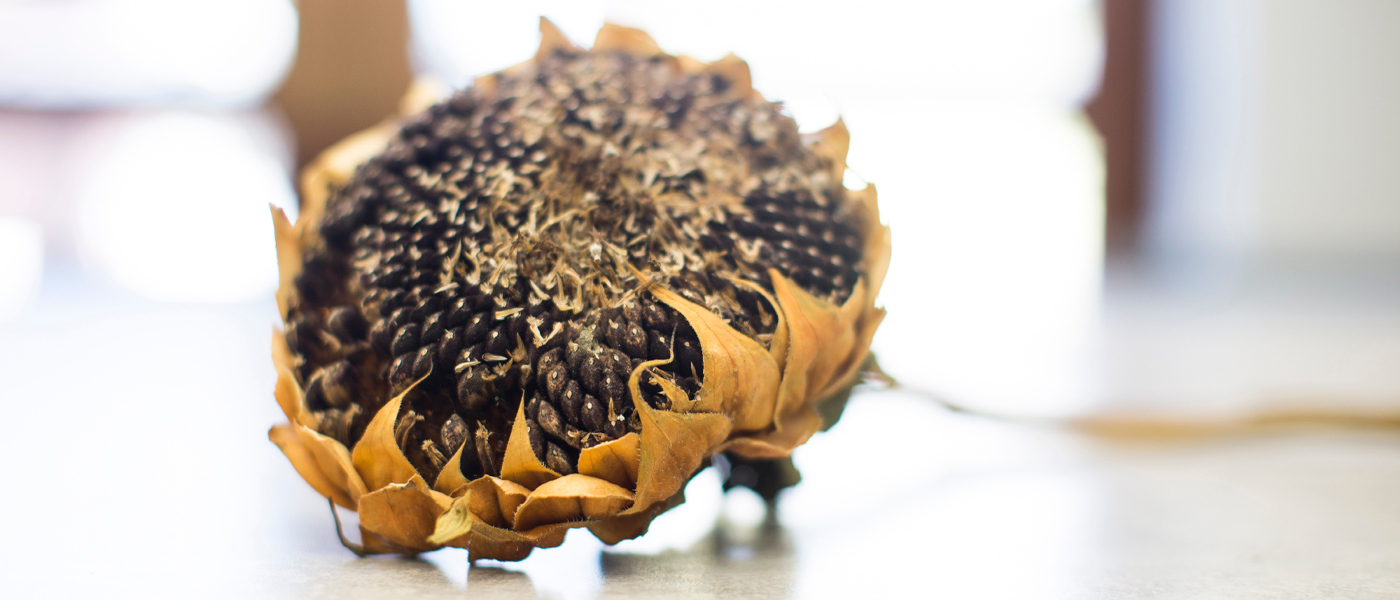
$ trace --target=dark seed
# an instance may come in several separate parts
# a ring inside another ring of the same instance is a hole
[[[616,419],[607,421],[604,426],[603,431],[607,436],[616,439],[621,437],[626,434],[626,420],[620,417]]]
[[[460,327],[468,322],[472,315],[472,308],[465,298],[459,298],[448,304],[449,305],[445,311],[446,326],[450,328]]]
[[[538,363],[541,370],[554,366],[563,364],[563,350],[560,348],[555,348],[541,354]]]
[[[669,341],[661,332],[653,330],[648,333],[648,358],[651,360],[663,360],[671,357],[671,351]]]
[[[688,339],[681,338],[676,341],[676,358],[680,364],[679,368],[683,374],[690,375],[690,372],[693,368],[696,374],[701,374],[702,357],[697,344]]]
[[[323,389],[325,393],[325,399],[330,406],[342,409],[347,408],[351,401],[351,389],[353,385],[353,369],[348,361],[342,359],[326,368],[323,383]]]
[[[580,375],[583,362],[588,355],[577,342],[570,342],[565,349],[565,356],[568,367],[571,372]]]
[[[626,305],[623,309],[623,316],[629,323],[636,324],[641,322],[643,318],[641,302],[635,301]]]
[[[630,376],[633,369],[633,361],[625,354],[616,350],[605,350],[603,356],[606,367],[621,380],[626,381]]]
[[[693,398],[698,392],[701,386],[699,382],[693,377],[682,377],[677,382],[680,387],[686,392],[689,397]]]
[[[624,333],[626,329],[626,325],[624,321],[617,317],[613,317],[606,320],[604,324],[604,335],[609,345],[618,348],[625,347]]]
[[[650,389],[644,385],[640,390],[642,400],[648,404],[651,408],[666,410],[670,410],[669,399],[658,390]]]
[[[537,363],[537,384],[542,387],[547,386],[547,374],[554,366],[560,366],[560,359],[563,353],[557,348],[541,355]]]
[[[581,420],[585,428],[591,431],[601,431],[606,421],[607,413],[605,406],[595,397],[591,395],[585,395],[581,407]]]
[[[347,341],[363,341],[368,333],[368,323],[364,317],[358,310],[348,307],[339,307],[332,310],[328,319],[328,326],[330,330],[337,338]]]
[[[424,343],[436,341],[446,331],[445,326],[445,322],[442,311],[428,315],[425,319],[422,328],[422,332],[421,339]]]
[[[512,339],[518,337],[522,339],[530,338],[529,324],[523,313],[518,313],[506,321],[506,327],[507,335]]]
[[[464,344],[469,345],[484,342],[490,329],[490,325],[487,318],[482,315],[475,315],[471,319],[469,324],[464,334]]]
[[[568,422],[576,425],[580,423],[580,415],[581,405],[583,398],[583,393],[577,381],[575,380],[569,380],[568,384],[566,385],[562,396],[558,403],[560,408]]]
[[[466,439],[469,433],[465,422],[458,414],[452,414],[442,427],[440,433],[446,453],[452,455],[456,453]]]
[[[503,356],[509,353],[511,346],[508,336],[502,331],[505,328],[498,328],[490,332],[485,343],[485,352]]]
[[[545,442],[543,430],[537,423],[527,418],[527,433],[530,446],[537,458],[543,462],[545,458]]]
[[[358,406],[353,405],[349,410],[329,409],[322,413],[322,416],[317,428],[319,433],[345,443],[349,441],[349,434],[354,418],[360,412]]]
[[[556,444],[549,442],[544,461],[547,467],[551,470],[562,475],[569,475],[575,472],[572,461],[566,452]]]
[[[477,344],[466,348],[459,353],[456,364],[467,363],[471,361],[482,361],[484,350],[484,344]]]
[[[398,329],[395,335],[394,340],[391,346],[391,353],[395,356],[406,354],[414,351],[419,345],[419,333],[421,329],[419,325],[415,323],[411,323]]]
[[[433,365],[433,361],[436,354],[437,345],[429,345],[423,347],[418,350],[413,367],[413,376],[415,380],[420,379],[426,376],[431,372]]]
[[[557,403],[562,401],[565,388],[569,381],[566,368],[561,365],[557,365],[542,373],[545,378],[545,386],[548,396],[552,402]]]
[[[370,340],[373,345],[383,351],[387,352],[390,348],[392,341],[392,330],[388,320],[380,320],[373,325],[370,331]]]
[[[564,429],[565,425],[563,420],[554,406],[548,403],[540,402],[537,411],[536,420],[544,431],[557,438],[564,439],[565,435]]]
[[[646,302],[642,307],[642,316],[648,329],[669,331],[672,326],[671,320],[669,314],[656,303]]]
[[[538,420],[538,416],[541,403],[537,397],[532,396],[528,401],[526,405],[525,413],[530,419]]]
[[[412,321],[412,308],[405,307],[396,309],[392,312],[388,320],[390,329],[395,332]]]
[[[596,393],[601,392],[602,379],[605,369],[600,359],[595,355],[590,354],[583,358],[579,370],[583,385],[586,391]]]
[[[407,291],[401,288],[390,289],[383,301],[385,307],[390,308],[402,307],[406,303]]]
[[[582,449],[586,440],[586,434],[582,431],[572,425],[566,425],[564,441],[572,447],[576,449]]]
[[[326,400],[323,385],[324,376],[322,371],[314,375],[304,391],[304,400],[307,406],[313,410],[324,410],[330,406],[329,402]]]
[[[437,363],[438,368],[445,370],[451,369],[455,366],[455,362],[461,351],[462,345],[462,340],[461,329],[452,329],[446,331],[443,335],[438,347]]]
[[[415,320],[424,319],[431,313],[439,311],[443,303],[441,297],[437,295],[433,295],[429,289],[425,288],[419,288],[418,292],[420,299],[412,313]]]
[[[493,382],[487,381],[480,374],[473,369],[469,369],[459,375],[457,393],[457,409],[462,412],[476,412],[481,410],[494,395],[495,391]]]
[[[307,355],[315,352],[319,349],[320,341],[313,325],[304,321],[297,321],[288,328],[286,335],[287,344],[293,350],[302,355]]]
[[[635,322],[629,322],[626,330],[624,334],[624,346],[628,354],[634,358],[646,359],[648,356],[648,348],[646,332]]]
[[[613,372],[608,372],[604,375],[601,392],[601,399],[606,403],[616,404],[620,402],[624,394],[626,393],[625,388],[620,379]]]
[[[413,380],[413,369],[415,357],[412,355],[406,354],[396,357],[391,365],[389,378],[391,387],[395,393],[406,388]]]

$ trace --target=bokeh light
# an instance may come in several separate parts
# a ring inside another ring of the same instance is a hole
[[[43,264],[43,238],[41,228],[35,223],[26,219],[0,217],[0,323],[14,319],[26,308],[37,291],[42,278]]]
[[[297,41],[297,16],[291,0],[93,0],[54,2],[40,0],[19,0],[0,3],[0,104],[39,107],[87,108],[139,104],[177,104],[232,107],[256,106],[273,91],[290,67]]]
[[[292,209],[296,204],[286,164],[254,136],[241,118],[190,112],[132,116],[121,125],[110,147],[98,158],[80,192],[78,208],[80,243],[85,259],[113,281],[144,297],[164,301],[193,302],[230,302],[266,298],[275,288],[278,277],[268,203]]]

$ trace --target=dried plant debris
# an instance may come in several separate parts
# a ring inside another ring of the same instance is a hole
[[[410,553],[446,544],[470,546],[474,555],[510,558],[551,543],[560,527],[589,525],[606,541],[639,535],[701,461],[718,450],[753,459],[781,459],[822,424],[813,406],[850,384],[883,312],[872,305],[888,259],[888,230],[879,224],[873,188],[852,192],[841,185],[847,136],[840,124],[812,138],[799,135],[796,124],[749,87],[747,67],[733,57],[711,64],[663,54],[639,31],[607,25],[589,53],[572,47],[545,21],[543,46],[534,60],[486,78],[401,122],[366,132],[329,151],[305,176],[303,217],[294,227],[277,214],[285,334],[273,351],[284,374],[278,396],[293,423],[272,435],[316,489],[354,509],[355,477],[370,496],[408,485],[429,500],[434,544],[401,531],[378,531],[361,506],[367,548]],[[543,518],[582,498],[617,508],[609,513]],[[540,531],[519,529],[522,517]]]

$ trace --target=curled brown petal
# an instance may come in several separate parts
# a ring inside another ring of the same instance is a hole
[[[633,494],[621,486],[590,476],[575,474],[564,476],[541,485],[530,494],[518,511],[515,522],[515,530],[526,531],[545,525],[578,521],[589,521],[605,519],[616,515],[633,503]]]
[[[772,338],[769,344],[769,353],[773,358],[780,372],[786,363],[788,344],[788,334],[786,320],[784,314],[775,298],[766,289],[754,282],[735,277],[726,277],[729,281],[739,287],[745,288],[758,294],[765,299],[769,306],[776,316],[776,322]]]
[[[277,379],[274,390],[274,396],[290,422],[307,425],[306,420],[309,416],[304,409],[304,398],[303,393],[291,372],[284,368],[277,367]]]
[[[877,191],[874,184],[868,184],[864,189],[852,193],[861,195],[860,207],[861,205],[867,225],[865,235],[867,241],[864,256],[869,305],[873,307],[873,301],[880,290],[887,272],[892,248],[890,227],[881,224]]]
[[[711,413],[693,413],[685,414],[653,409],[644,401],[638,400],[635,404],[642,426],[636,496],[636,503],[624,514],[633,514],[645,511],[676,494],[706,457],[710,456],[726,439],[731,429],[731,421],[726,415]]]
[[[412,388],[392,399],[379,410],[368,425],[363,436],[351,453],[355,467],[367,486],[371,489],[377,490],[391,484],[402,484],[417,476],[417,472],[400,449],[394,434],[394,428],[403,398]]]
[[[460,496],[454,499],[447,509],[440,514],[435,524],[433,532],[427,539],[428,543],[438,545],[448,545],[456,547],[465,547],[468,542],[466,538],[471,532],[472,524],[474,520],[470,509],[471,495],[468,489]]]
[[[354,468],[348,451],[337,441],[297,424],[273,426],[269,431],[269,437],[286,455],[300,475],[320,494],[333,500],[336,504],[352,510],[356,508],[360,499],[366,492],[366,487]]]
[[[841,309],[842,313],[855,322],[855,350],[823,390],[816,393],[815,398],[824,399],[849,386],[869,355],[870,344],[876,330],[885,317],[885,310],[875,307],[874,301],[880,290],[887,271],[891,252],[890,228],[880,223],[876,187],[870,183],[862,190],[852,193],[861,195],[861,204],[867,225],[865,236],[867,241],[864,256],[866,275],[860,284],[864,290],[863,300],[858,304],[854,303],[854,294]]]
[[[832,376],[835,368],[844,362],[851,353],[855,342],[854,319],[830,303],[812,296],[773,269],[770,274],[777,299],[786,317],[791,343],[777,409],[782,420],[799,410],[814,394],[823,389]],[[857,285],[852,294],[852,298],[863,297],[862,286]]]
[[[616,516],[588,525],[589,530],[599,539],[608,544],[615,544],[627,539],[632,539],[646,533],[652,520],[658,515],[684,502],[684,487],[662,502],[655,503],[650,507],[636,512],[626,511]]]
[[[849,151],[850,139],[849,131],[844,124],[844,120],[838,117],[837,121],[828,127],[813,134],[812,150],[819,156],[826,159],[831,163],[833,181],[842,181],[847,167],[846,159]]]
[[[468,540],[469,560],[487,558],[505,561],[515,561],[524,559],[535,548],[551,548],[561,545],[569,527],[565,524],[546,526],[535,531],[524,533],[492,526],[483,522],[474,522]]]
[[[658,44],[647,34],[641,30],[609,23],[605,23],[598,32],[592,47],[594,52],[621,51],[641,57],[648,57],[664,54]]]
[[[507,446],[501,469],[502,478],[532,489],[561,476],[540,462],[529,441],[528,420],[524,412],[526,402],[522,401],[519,405],[511,433],[507,441]]]
[[[276,294],[276,298],[281,316],[285,319],[289,312],[295,291],[294,281],[303,268],[302,245],[296,228],[292,225],[283,211],[275,206],[269,204],[273,222],[279,272],[279,286]]]
[[[736,331],[709,310],[688,301],[678,294],[663,288],[652,288],[652,293],[657,299],[679,312],[695,332],[700,342],[706,373],[729,374],[733,376],[708,376],[701,384],[694,410],[698,412],[721,412],[733,416],[733,427],[740,431],[766,429],[771,423],[780,377],[777,363],[767,350],[753,340]]]
[[[724,57],[706,66],[703,71],[721,76],[731,83],[733,93],[742,96],[747,96],[755,93],[752,83],[751,71],[746,61],[733,54],[729,54]]]
[[[461,443],[456,451],[443,468],[434,483],[434,489],[446,494],[454,495],[457,490],[465,486],[468,482],[461,472],[461,459],[463,450],[473,444],[467,443]]]
[[[640,436],[635,433],[629,433],[620,438],[581,450],[578,463],[579,473],[604,480],[635,491],[640,461]]]
[[[450,498],[430,489],[422,479],[416,475],[405,484],[391,484],[361,497],[359,509],[361,527],[384,537],[393,544],[417,551],[430,551],[440,546],[427,541],[433,533],[439,515],[450,506]]]
[[[491,476],[485,476],[471,482],[461,493],[471,495],[470,510],[479,520],[492,526],[505,529],[513,527],[516,513],[531,491],[516,483]]]
[[[558,27],[546,18],[540,17],[539,28],[541,35],[541,42],[533,59],[536,63],[541,62],[555,51],[578,52],[582,50],[570,42]]]
[[[887,312],[882,309],[870,307],[861,313],[856,323],[854,350],[842,365],[835,370],[836,375],[832,377],[826,387],[812,396],[815,400],[823,400],[850,386],[870,355],[870,346],[875,332]]]

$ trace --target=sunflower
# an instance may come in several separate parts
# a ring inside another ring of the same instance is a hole
[[[835,419],[868,357],[871,339],[885,312],[874,305],[890,256],[889,230],[880,223],[874,186],[852,191],[842,185],[849,135],[841,122],[810,136],[752,88],[747,64],[732,55],[712,63],[666,54],[642,31],[606,24],[588,52],[571,45],[551,23],[541,20],[542,44],[532,60],[488,77],[436,104],[409,100],[404,114],[333,146],[303,173],[303,208],[295,224],[273,209],[281,279],[277,299],[286,327],[273,340],[277,399],[290,421],[268,432],[306,481],[335,504],[360,512],[361,544],[341,539],[358,553],[416,553],[448,546],[468,548],[473,558],[521,560],[534,548],[558,546],[569,528],[586,527],[608,544],[641,535],[655,516],[680,502],[686,481],[719,452],[754,477],[737,482],[772,494],[796,480],[789,453]]]

